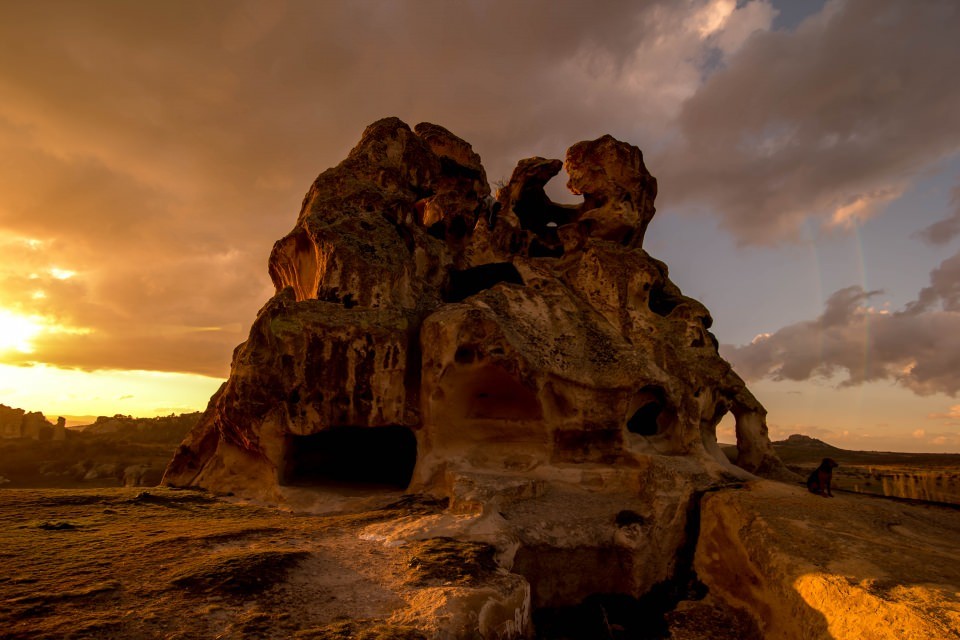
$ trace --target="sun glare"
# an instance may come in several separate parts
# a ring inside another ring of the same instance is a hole
[[[70,278],[76,275],[75,271],[53,267],[48,270],[50,275],[56,279],[65,280]]]
[[[15,351],[22,353],[33,353],[32,339],[43,330],[43,324],[34,317],[19,315],[0,308],[0,353]]]

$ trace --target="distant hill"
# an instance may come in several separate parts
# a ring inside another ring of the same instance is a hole
[[[164,469],[181,441],[197,422],[201,414],[195,413],[148,418],[138,418],[121,414],[98,417],[92,424],[66,429],[62,438],[37,440],[29,437],[8,437],[0,439],[0,488],[44,487],[55,488],[125,486],[153,486],[159,483]]]
[[[842,449],[815,438],[800,434],[793,434],[786,439],[772,443],[776,452],[786,464],[811,465],[816,466],[824,456],[834,458],[842,464],[862,466],[896,466],[929,468],[934,467],[960,467],[960,454],[911,453],[872,451],[859,451]]]
[[[830,445],[823,441],[812,437],[800,434],[792,434],[785,440],[773,442],[774,447],[780,447],[801,448],[822,450],[841,451],[838,447]]]
[[[795,433],[784,440],[772,442],[775,451],[789,469],[805,477],[826,457],[832,458],[841,465],[834,471],[834,488],[838,489],[931,503],[960,504],[960,454],[909,453],[847,450],[836,447],[816,438]],[[722,445],[722,450],[732,462],[736,460],[737,450],[735,445]]]

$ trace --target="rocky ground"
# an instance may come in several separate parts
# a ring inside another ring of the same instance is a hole
[[[702,504],[702,526],[694,564],[711,596],[747,610],[758,623],[765,638],[815,638],[960,638],[960,510],[946,506],[916,505],[865,495],[843,494],[831,499],[808,494],[804,489],[773,482],[750,484],[744,490],[720,492],[706,496]]]
[[[703,497],[693,564],[699,580],[683,586],[683,601],[657,623],[650,617],[632,626],[617,617],[619,607],[635,617],[663,603],[597,594],[585,599],[585,607],[561,612],[525,611],[526,579],[499,567],[492,546],[435,535],[423,539],[424,523],[449,517],[440,501],[394,496],[392,505],[354,503],[353,512],[324,516],[293,513],[219,500],[203,493],[165,489],[1,490],[0,500],[0,627],[7,638],[266,638],[387,639],[513,637],[532,630],[521,619],[510,625],[510,611],[531,613],[541,638],[960,638],[960,511],[943,507],[909,505],[867,496],[816,497],[797,487],[765,481],[708,493]],[[591,614],[598,619],[592,627],[581,624]],[[404,530],[420,532],[404,540]]]

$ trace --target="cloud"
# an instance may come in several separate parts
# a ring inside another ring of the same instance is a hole
[[[265,266],[272,243],[292,228],[304,192],[319,172],[343,159],[368,123],[388,115],[439,122],[476,145],[492,179],[508,175],[517,159],[536,154],[557,155],[573,142],[610,132],[631,141],[661,140],[682,103],[698,91],[708,59],[719,63],[742,47],[754,31],[768,28],[774,12],[767,1],[699,0],[614,0],[594,6],[573,0],[465,3],[430,0],[419,2],[171,2],[20,2],[4,8],[0,33],[0,306],[23,314],[41,316],[60,326],[85,329],[84,334],[42,332],[28,357],[63,367],[147,369],[226,375],[231,350],[272,290]],[[52,278],[52,268],[76,272],[69,280]]]
[[[690,198],[722,213],[726,226],[744,241],[769,241],[789,235],[810,212],[840,226],[864,220],[899,194],[916,170],[959,148],[960,88],[942,80],[942,70],[960,66],[955,39],[959,9],[951,2],[902,3],[858,0],[831,4],[793,31],[770,31],[776,11],[766,0],[614,0],[593,5],[574,0],[447,2],[213,2],[195,3],[44,2],[10,4],[0,22],[0,239],[0,306],[90,332],[42,334],[32,357],[63,367],[155,369],[225,375],[233,347],[272,289],[264,267],[271,245],[292,227],[304,192],[319,172],[343,159],[366,125],[383,116],[439,122],[476,145],[492,180],[508,175],[517,159],[536,154],[558,157],[572,142],[610,133],[641,145],[670,205]],[[858,311],[868,292],[852,292],[832,303],[846,323],[873,321],[875,312]],[[824,368],[811,360],[784,363],[779,375],[800,377]],[[934,304],[951,305],[951,291],[932,282]],[[857,377],[885,376],[885,368],[871,365]],[[51,277],[52,268],[76,272],[65,281]],[[918,307],[911,322],[934,317]],[[831,366],[852,365],[853,353]]]
[[[945,245],[951,241],[960,234],[960,184],[953,189],[951,201],[955,208],[953,212],[947,217],[925,228],[918,233],[919,237],[931,245]]]
[[[930,275],[931,285],[921,290],[916,300],[908,304],[906,308],[906,314],[920,314],[938,305],[947,311],[960,312],[960,252],[942,262]]]
[[[956,405],[952,405],[945,413],[934,413],[928,414],[927,418],[931,420],[945,421],[950,424],[960,424],[960,404]]]
[[[902,192],[918,171],[960,150],[960,83],[944,82],[944,70],[960,67],[960,50],[954,43],[960,26],[960,5],[948,0],[906,4],[895,0],[830,1],[820,13],[806,20],[794,31],[758,31],[683,105],[678,121],[682,142],[664,151],[659,161],[661,183],[668,202],[694,202],[719,211],[723,225],[744,243],[770,243],[796,235],[804,220],[812,216],[826,226],[855,224],[874,215]]]
[[[900,311],[892,313],[869,306],[867,302],[881,291],[866,291],[858,285],[841,289],[830,296],[821,315],[814,320],[799,322],[760,336],[749,344],[736,347],[724,345],[722,351],[739,373],[749,379],[802,380],[847,375],[840,385],[849,386],[880,380],[894,381],[921,396],[940,392],[953,396],[960,392],[960,252],[940,264],[931,274],[931,285],[922,290],[917,299]]]

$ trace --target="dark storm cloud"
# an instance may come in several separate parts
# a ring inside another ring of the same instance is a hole
[[[720,210],[724,225],[743,242],[769,242],[793,235],[806,216],[815,215],[829,225],[846,225],[868,217],[887,202],[899,196],[912,177],[924,167],[960,150],[960,84],[946,79],[947,70],[960,68],[960,47],[955,46],[960,28],[960,5],[952,0],[906,3],[899,0],[852,0],[828,3],[823,11],[791,31],[758,32],[684,104],[678,123],[685,144],[665,151],[660,169],[664,193],[671,201],[694,201]]]
[[[827,300],[823,314],[815,320],[795,323],[773,333],[759,336],[750,344],[737,347],[723,346],[723,352],[740,374],[752,379],[768,377],[778,380],[801,380],[845,374],[844,387],[879,380],[895,381],[920,395],[942,392],[953,396],[960,392],[960,253],[945,261],[931,273],[931,285],[920,292],[917,299],[898,312],[878,311],[868,305],[869,299],[880,293],[855,286],[837,291]]]
[[[538,153],[560,153],[574,141],[612,131],[626,137],[640,129],[661,130],[677,104],[695,90],[700,74],[692,60],[702,55],[704,25],[728,16],[734,5],[720,0],[673,2],[454,2],[427,0],[420,2],[53,2],[7,3],[0,10],[0,237],[7,248],[0,270],[0,304],[23,314],[41,314],[74,332],[47,332],[34,340],[36,353],[23,355],[63,366],[157,369],[224,375],[233,346],[271,290],[264,265],[272,242],[291,228],[304,192],[318,172],[342,159],[367,124],[386,115],[440,122],[476,145],[493,179],[508,175],[516,159]],[[769,21],[769,6],[753,2],[726,21],[743,32]],[[77,272],[67,281],[50,276],[52,267]]]
[[[417,2],[7,2],[0,10],[0,240],[24,256],[0,259],[0,305],[50,317],[88,334],[54,333],[38,338],[36,357],[62,366],[138,368],[225,374],[231,350],[271,290],[265,264],[271,245],[293,225],[304,192],[318,173],[342,159],[368,123],[385,116],[439,122],[475,145],[492,180],[508,176],[517,159],[537,154],[559,157],[570,143],[610,133],[642,146],[670,201],[690,197],[722,212],[730,228],[743,240],[766,240],[788,232],[811,210],[843,208],[854,218],[898,192],[909,173],[958,148],[957,103],[958,84],[942,81],[943,69],[959,67],[955,4],[858,2],[834,5],[795,32],[767,32],[775,14],[769,3],[725,0],[485,1],[424,0]],[[49,276],[53,267],[77,272],[66,282]]]
[[[942,262],[930,275],[931,285],[923,288],[918,295],[917,300],[907,305],[906,313],[915,314],[927,311],[939,304],[946,311],[960,312],[960,252]]]
[[[954,206],[954,211],[947,217],[921,230],[918,235],[925,241],[932,245],[944,245],[950,242],[960,234],[960,186],[953,188],[952,203]]]

